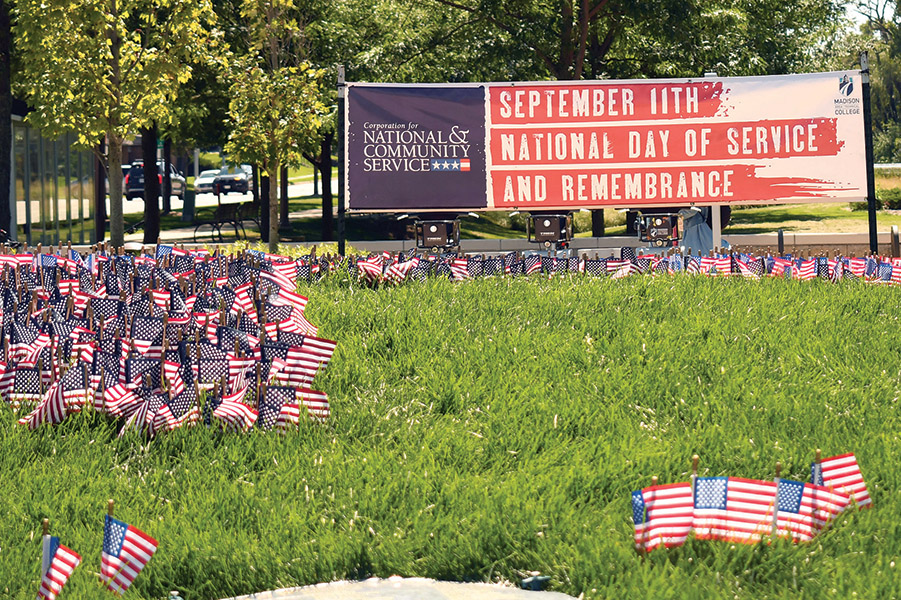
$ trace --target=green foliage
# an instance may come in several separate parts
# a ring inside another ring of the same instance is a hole
[[[92,600],[102,595],[96,582],[106,498],[117,499],[116,515],[157,537],[161,547],[128,596],[156,600],[176,588],[189,600],[204,600],[344,578],[399,575],[473,581],[514,581],[533,569],[551,576],[551,589],[587,598],[889,598],[899,593],[901,485],[898,399],[901,394],[901,362],[896,348],[901,299],[896,288],[865,285],[679,278],[481,280],[455,285],[443,279],[369,291],[335,277],[300,291],[310,297],[306,315],[340,345],[315,387],[329,392],[333,414],[328,426],[305,424],[296,435],[223,435],[201,428],[176,432],[149,443],[131,435],[117,440],[115,426],[88,412],[60,426],[31,433],[15,425],[15,414],[0,406],[0,594],[13,599],[34,595],[39,579],[41,518],[50,517],[52,532],[85,558],[63,593],[70,600]],[[687,481],[691,454],[701,455],[701,474],[772,478],[776,461],[783,462],[783,476],[802,481],[817,446],[827,455],[855,451],[875,503],[873,510],[848,513],[811,543],[745,546],[699,541],[643,559],[633,550],[629,494],[659,476],[662,482]]]
[[[27,117],[28,121],[53,137],[69,131],[76,133],[78,144],[94,150],[100,140],[107,143],[107,151],[102,157],[109,177],[110,215],[110,240],[115,247],[124,242],[122,195],[121,151],[123,142],[154,121],[172,122],[171,104],[179,87],[190,79],[191,70],[186,62],[218,53],[220,38],[210,27],[213,15],[210,0],[124,0],[120,2],[105,0],[22,0],[17,3],[15,32],[20,69],[17,87],[34,109]]]
[[[843,6],[835,0],[811,0],[789,3],[772,0],[739,3],[704,0],[657,0],[641,2],[622,0],[596,0],[589,2],[530,0],[431,0],[426,4],[410,0],[378,2],[359,0],[347,6],[373,6],[366,24],[381,35],[364,37],[369,43],[367,50],[356,53],[350,61],[365,75],[374,70],[370,65],[381,65],[379,72],[395,81],[451,81],[675,77],[696,76],[713,69],[721,75],[747,75],[787,73],[820,68],[817,49],[836,35]]]
[[[316,140],[316,134],[324,111],[319,92],[319,84],[322,72],[312,68],[306,63],[266,71],[258,65],[240,62],[233,72],[233,82],[229,91],[231,98],[229,113],[232,128],[225,150],[231,159],[240,163],[259,164],[265,173],[274,176],[279,165],[299,166],[302,159],[302,151]]]
[[[117,3],[101,0],[20,0],[16,5],[16,37],[19,65],[16,87],[36,109],[27,116],[30,123],[52,135],[75,132],[81,145],[89,149],[108,134],[126,140],[154,120],[165,121],[169,116],[169,105],[179,84],[188,81],[192,72],[185,59],[212,52],[218,43],[216,35],[208,30],[212,12],[209,0],[127,0]]]

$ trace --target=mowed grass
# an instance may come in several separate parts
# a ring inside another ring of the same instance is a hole
[[[221,435],[203,428],[176,432],[149,443],[132,435],[117,440],[115,426],[89,413],[32,434],[15,425],[12,411],[0,410],[0,598],[34,597],[39,581],[41,518],[52,518],[52,532],[85,559],[62,594],[70,600],[103,597],[97,582],[106,498],[117,499],[116,515],[159,539],[161,548],[127,595],[158,600],[176,588],[186,600],[210,599],[337,579],[400,575],[464,581],[515,581],[535,570],[551,576],[550,589],[590,598],[888,598],[901,592],[899,429],[899,289],[863,285],[680,278],[482,280],[456,284],[441,280],[371,291],[336,278],[301,290],[311,298],[306,313],[339,348],[315,387],[330,393],[332,422],[287,435]],[[659,475],[661,483],[687,480],[692,453],[701,455],[701,474],[771,479],[780,460],[785,478],[806,479],[817,446],[827,455],[855,451],[875,502],[872,510],[848,513],[811,543],[796,545],[780,540],[751,547],[700,541],[643,558],[633,551],[630,494]]]

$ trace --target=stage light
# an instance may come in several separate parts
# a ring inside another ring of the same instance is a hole
[[[440,220],[418,221],[415,224],[416,238],[417,247],[423,249],[430,248],[434,250],[458,247],[460,243],[460,220]]]

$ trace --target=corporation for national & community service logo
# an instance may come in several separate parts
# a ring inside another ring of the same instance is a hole
[[[846,96],[850,96],[854,89],[853,84],[853,79],[847,75],[843,75],[843,76],[839,78],[839,91],[842,95]]]

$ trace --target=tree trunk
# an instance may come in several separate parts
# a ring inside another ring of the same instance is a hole
[[[252,179],[251,184],[253,201],[258,203],[260,199],[260,184],[259,167],[256,165],[252,165]]]
[[[109,194],[110,200],[110,243],[115,249],[124,245],[124,230],[122,188],[122,182],[123,176],[121,166],[122,147],[123,141],[112,131],[107,131],[107,137],[109,145],[107,161],[105,165],[110,186]]]
[[[277,161],[273,161],[272,168],[266,170],[270,173],[269,200],[269,252],[274,253],[278,253],[279,237],[279,215],[278,190],[278,175],[280,171],[280,166]]]
[[[288,166],[283,166],[280,171],[280,230],[286,230],[290,229],[288,194]]]
[[[171,212],[171,203],[172,187],[171,182],[172,160],[172,141],[167,137],[164,141],[163,150],[164,166],[163,181],[162,210],[163,214],[167,214]]]
[[[11,35],[10,7],[8,0],[0,0],[0,229],[7,230],[11,238],[16,235],[16,224],[11,222],[11,205],[10,188],[11,166],[12,127],[11,112],[12,108],[11,83]]]
[[[268,203],[269,199],[270,181],[268,176],[264,175],[262,171],[260,173],[260,233],[262,242],[268,243],[269,239],[269,208]]]
[[[94,232],[95,242],[101,242],[105,240],[106,236],[106,223],[107,219],[106,210],[106,172],[100,157],[104,156],[106,152],[104,139],[97,144],[96,154],[94,158],[94,212],[95,228]]]
[[[323,137],[321,142],[319,168],[321,169],[322,187],[322,192],[321,196],[322,206],[321,237],[323,241],[330,241],[334,239],[333,232],[334,227],[333,210],[333,202],[331,184],[331,174],[332,170],[331,151],[332,144],[334,137],[334,132],[328,132]]]
[[[592,237],[603,237],[605,234],[604,209],[591,210]]]
[[[160,232],[160,221],[159,198],[160,187],[158,176],[158,169],[156,160],[157,146],[157,129],[155,123],[149,127],[141,130],[142,140],[142,150],[144,161],[143,175],[144,179],[144,233],[143,244],[157,244]]]

